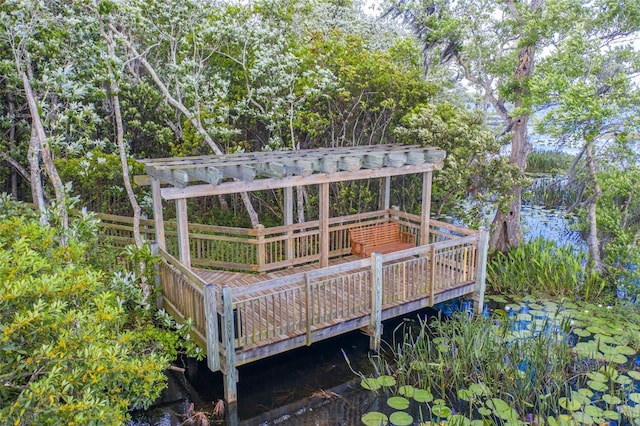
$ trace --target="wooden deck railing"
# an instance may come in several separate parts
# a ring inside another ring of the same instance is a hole
[[[235,288],[228,288],[228,297],[232,298],[234,325],[235,329],[233,343],[240,358],[239,363],[248,362],[254,359],[253,349],[265,345],[271,345],[274,353],[280,352],[277,342],[303,336],[303,344],[310,344],[315,338],[311,336],[323,329],[330,330],[324,334],[336,335],[352,330],[368,322],[373,314],[376,287],[372,259],[366,258],[361,260]],[[381,312],[399,306],[421,299],[428,300],[428,306],[442,300],[438,296],[444,292],[464,288],[463,293],[457,292],[455,297],[475,292],[480,238],[477,232],[467,236],[380,256],[381,262]],[[349,325],[349,321],[358,318],[362,321]],[[251,354],[242,357],[243,352]]]
[[[310,221],[305,223],[267,228],[260,226],[254,229],[195,224],[189,224],[189,238],[192,266],[256,272],[266,272],[318,261],[320,257],[319,248],[319,221]],[[329,258],[338,258],[350,253],[349,229],[391,221],[399,222],[401,231],[411,233],[416,236],[416,241],[420,241],[420,217],[393,209],[342,217],[331,218],[329,225]],[[133,222],[132,218],[103,214],[97,214],[101,221],[101,238],[116,245],[123,246],[133,242]],[[429,241],[433,243],[469,235],[474,231],[431,219],[429,230]],[[173,256],[178,256],[177,235],[175,222],[164,222],[167,252]],[[146,239],[151,240],[155,238],[154,223],[150,220],[141,220],[141,231]]]
[[[207,347],[207,318],[205,306],[205,291],[206,283],[197,275],[185,267],[175,258],[163,250],[159,250],[160,259],[159,266],[159,274],[162,285],[163,308],[181,323],[190,318],[192,322],[193,338],[203,347]]]

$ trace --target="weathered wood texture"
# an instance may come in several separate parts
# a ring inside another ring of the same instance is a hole
[[[221,155],[140,160],[145,165],[147,173],[153,178],[171,186],[162,188],[160,192],[163,199],[168,200],[215,195],[330,183],[429,172],[441,169],[446,153],[439,148],[431,147],[392,145],[372,145],[361,147],[342,147],[307,150],[263,152]],[[229,182],[232,177],[237,182]]]
[[[408,232],[400,232],[398,223],[394,222],[390,222],[370,226],[354,228],[349,230],[349,234],[351,242],[351,253],[357,256],[366,257],[371,255],[372,253],[377,252],[384,254],[400,250],[411,248],[415,246],[415,236]]]
[[[250,229],[196,224],[189,224],[189,236],[190,258],[192,266],[256,272],[266,272],[316,262],[320,260],[320,221],[310,221],[302,224],[296,224],[267,228]],[[415,241],[420,241],[420,217],[393,209],[348,216],[329,218],[328,259],[335,259],[351,253],[351,240],[348,231],[358,228],[377,225],[393,220],[398,223],[400,231],[413,235]],[[133,243],[133,227],[131,218],[111,215],[97,214],[101,220],[100,235],[103,240],[121,246]],[[472,231],[442,222],[430,220],[429,242],[436,242],[467,235]],[[164,225],[166,240],[166,251],[175,257],[179,257],[177,230],[176,223],[166,221]],[[155,234],[154,222],[150,220],[141,220],[141,229],[146,240],[152,240]]]
[[[259,281],[261,276],[217,271],[197,270],[203,281],[228,286],[233,302],[234,343],[235,364],[240,365],[360,328],[371,329],[374,298],[371,257],[318,269],[306,266],[304,273],[290,270],[271,273],[266,281]],[[477,289],[475,283],[477,267],[479,235],[467,236],[379,256],[381,263],[381,320],[408,313],[454,297],[473,294]],[[220,357],[224,358],[230,349],[223,344],[220,348]],[[222,311],[221,300],[217,310]]]

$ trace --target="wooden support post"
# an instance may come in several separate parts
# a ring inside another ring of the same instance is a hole
[[[181,263],[186,267],[190,269],[191,267],[191,262],[189,238],[188,226],[187,207],[186,198],[176,199],[176,211],[177,229],[178,239],[179,255]]]
[[[263,268],[266,264],[266,250],[264,232],[265,228],[263,224],[258,224],[255,228],[257,232],[257,261],[258,271],[263,271]]]
[[[159,248],[166,251],[166,241],[164,225],[162,200],[160,182],[158,179],[152,178],[151,183],[153,207],[153,215],[156,241]]]
[[[484,296],[486,284],[486,268],[489,240],[489,231],[483,227],[480,230],[478,246],[478,258],[476,264],[477,271],[476,276],[476,290],[473,295],[474,303],[474,311],[477,315],[481,315],[484,307]]]
[[[432,172],[425,172],[423,175],[422,207],[421,217],[420,238],[420,245],[425,245],[429,244],[430,214],[430,210],[432,178]]]
[[[320,183],[319,200],[320,205],[319,212],[320,254],[320,268],[328,267],[329,263],[329,183]]]
[[[395,211],[393,212],[398,212],[400,211],[400,207],[396,205],[392,205],[394,206],[391,206],[391,210]],[[394,221],[399,222],[399,217],[397,214],[393,214],[391,217]]]
[[[306,344],[307,346],[311,345],[311,329],[313,318],[313,306],[311,290],[311,283],[310,279],[309,274],[305,274],[305,288],[306,300],[305,304],[306,308]]]
[[[435,246],[431,245],[429,253],[429,284],[430,288],[429,307],[434,305],[435,294],[436,268],[436,258],[435,253],[436,251]]]
[[[235,334],[234,321],[233,300],[232,289],[228,286],[224,286],[222,290],[223,312],[223,316],[222,337],[224,345],[225,355],[225,363],[223,372],[224,390],[224,395],[225,399],[229,405],[237,403],[237,384],[238,378],[235,363]]]
[[[163,283],[160,266],[159,262],[155,262],[154,266],[156,271],[155,278],[156,298],[156,307],[158,310],[163,309]],[[152,254],[155,256],[159,256],[159,244],[156,242],[151,242],[150,246]]]
[[[207,284],[204,289],[205,303],[206,331],[207,361],[209,369],[213,372],[220,371],[220,348],[218,332],[218,325],[217,293],[216,288],[213,284]]]
[[[381,183],[380,192],[381,192],[379,200],[379,210],[388,210],[390,207],[390,202],[391,180],[391,176],[387,176],[382,179]]]
[[[288,187],[283,189],[284,195],[284,205],[283,207],[284,225],[289,227],[294,224],[293,209],[293,187]],[[293,260],[295,256],[293,235],[293,231],[289,228],[287,232],[287,238],[285,250],[286,260],[291,261]]]
[[[382,296],[383,292],[382,265],[382,254],[375,252],[371,256],[371,298],[371,314],[370,325],[372,333],[370,340],[370,344],[369,349],[377,351],[380,349],[382,330],[382,304],[383,300]]]

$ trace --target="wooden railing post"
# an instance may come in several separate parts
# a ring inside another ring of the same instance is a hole
[[[257,255],[258,271],[262,271],[266,263],[266,252],[264,232],[265,226],[259,223],[255,228],[257,232]]]
[[[162,271],[160,267],[160,262],[164,261],[161,259],[154,265],[156,273],[155,276],[156,298],[156,306],[159,310],[163,308],[163,288]],[[155,241],[150,243],[151,252],[155,256],[159,256],[159,244]]]
[[[432,244],[430,247],[429,256],[429,290],[430,288],[429,306],[433,306],[435,303],[434,298],[435,300],[435,292],[436,270],[436,250],[435,245]]]
[[[382,254],[375,252],[371,256],[371,298],[371,310],[370,325],[372,334],[370,338],[370,349],[377,351],[380,349],[382,330],[382,290],[383,286],[382,277]]]
[[[216,288],[213,284],[207,284],[204,289],[205,303],[206,330],[207,362],[209,369],[214,372],[220,370],[220,348],[218,332],[218,325],[217,293]]]
[[[481,315],[484,307],[484,296],[486,284],[486,268],[489,240],[489,233],[486,228],[482,227],[479,232],[478,252],[478,259],[476,265],[477,270],[476,277],[476,290],[473,295],[474,303],[474,311],[477,315]]]
[[[311,345],[311,330],[313,318],[313,303],[311,291],[311,282],[309,274],[305,274],[305,294],[306,328],[306,342],[307,346]]]
[[[237,375],[235,359],[235,335],[234,322],[233,301],[232,288],[225,285],[222,289],[223,313],[223,319],[222,336],[224,344],[225,354],[225,364],[223,372],[224,390],[225,399],[229,405],[237,403]]]

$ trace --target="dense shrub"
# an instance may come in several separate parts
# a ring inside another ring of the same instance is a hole
[[[156,324],[158,318],[140,297],[135,274],[109,274],[87,264],[86,257],[91,251],[79,232],[69,238],[66,246],[60,245],[57,229],[40,224],[35,218],[13,214],[21,209],[4,198],[0,198],[0,336],[0,416],[5,424],[121,424],[127,419],[130,408],[147,407],[158,397],[165,385],[164,371],[180,343],[170,328],[159,328]],[[90,229],[90,220],[87,227],[75,226],[75,230]]]

